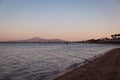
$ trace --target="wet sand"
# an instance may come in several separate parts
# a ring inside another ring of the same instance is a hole
[[[86,64],[76,69],[61,76],[53,80],[120,80],[120,48],[115,48],[117,49],[114,49],[106,53],[102,56],[95,59],[93,61],[89,62]]]

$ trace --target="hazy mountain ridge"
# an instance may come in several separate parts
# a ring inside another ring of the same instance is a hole
[[[34,37],[34,38],[22,40],[12,41],[13,42],[66,42],[64,40],[58,39],[45,39],[38,37]]]

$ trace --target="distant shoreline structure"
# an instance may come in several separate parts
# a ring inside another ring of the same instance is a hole
[[[97,39],[93,39],[87,40],[84,42],[93,43],[120,43],[120,34],[115,34],[110,36],[112,37],[110,38],[106,38],[108,37]]]
[[[91,39],[83,41],[67,41],[60,39],[44,39],[39,37],[35,37],[30,39],[22,40],[18,40],[14,41],[16,40],[10,41],[0,41],[0,43],[67,43],[65,44],[74,43],[120,43],[120,34],[115,34],[110,36],[112,37],[110,38],[106,38],[108,37],[97,39]]]

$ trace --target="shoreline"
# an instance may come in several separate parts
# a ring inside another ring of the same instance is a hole
[[[120,48],[115,48],[117,49],[113,49],[107,52],[103,55],[94,59],[93,60],[93,61],[88,62],[88,63],[81,66],[80,67],[69,72],[64,74],[65,75],[60,76],[53,80],[120,80]]]

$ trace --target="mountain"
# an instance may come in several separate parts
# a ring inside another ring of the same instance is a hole
[[[44,39],[39,37],[34,37],[34,38],[23,40],[19,40],[14,42],[66,42],[64,40],[58,39]]]

